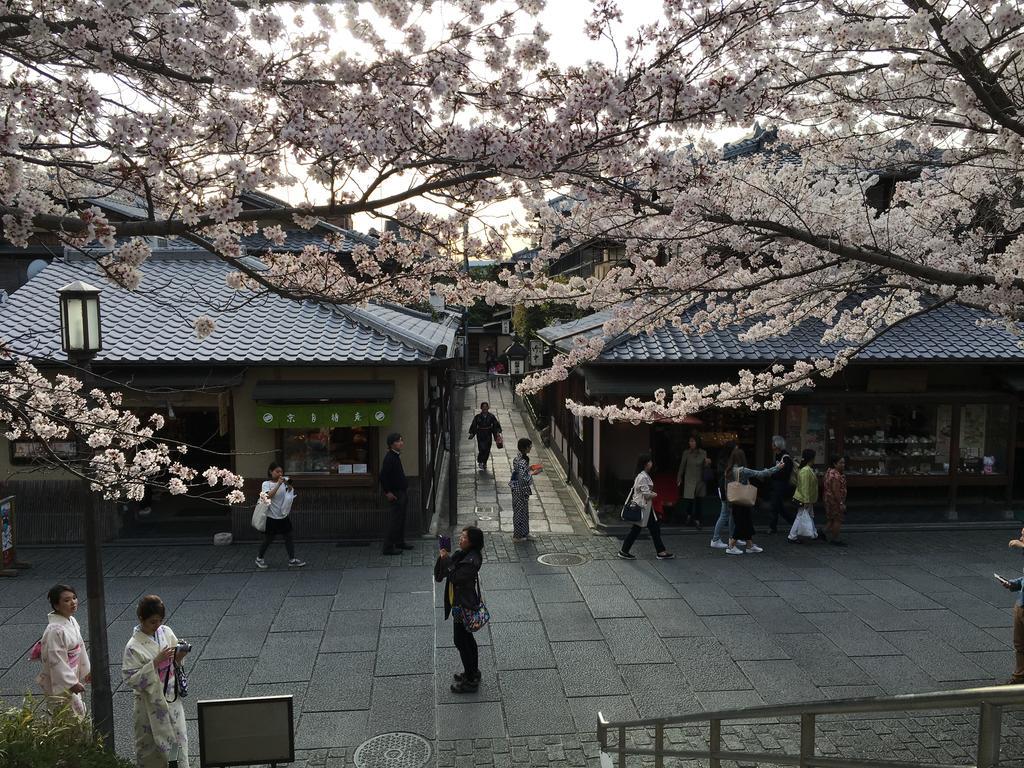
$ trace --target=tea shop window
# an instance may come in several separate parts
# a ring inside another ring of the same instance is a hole
[[[952,415],[952,405],[891,404],[887,405],[851,405],[846,407],[845,440],[844,448],[848,466],[847,473],[852,475],[909,476],[947,475],[949,471]]]
[[[338,427],[314,429],[283,430],[283,444],[284,466],[286,473],[346,476],[369,476],[372,469],[369,464],[370,448],[370,433],[367,427]]]
[[[1010,434],[1010,423],[1009,406],[1004,404],[968,404],[962,406],[960,414],[959,455],[958,469],[961,474],[976,475],[999,475],[1007,473],[1007,452]]]

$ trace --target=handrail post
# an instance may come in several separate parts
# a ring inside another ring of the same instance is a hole
[[[655,768],[663,768],[664,764],[664,723],[660,721],[655,724]]]
[[[607,722],[600,710],[598,713],[598,726],[597,730],[598,740],[602,750],[607,750]]]
[[[815,714],[801,714],[800,719],[800,768],[809,768],[815,755]],[[979,764],[978,768],[982,768]]]
[[[1000,752],[1001,726],[1002,706],[983,703],[980,706],[978,750],[976,764],[978,768],[996,768],[999,762]]]
[[[618,731],[618,768],[626,768],[626,726],[619,726]]]
[[[709,758],[709,768],[720,768],[721,764],[721,760],[718,756],[721,750],[721,720],[717,719],[710,719]]]

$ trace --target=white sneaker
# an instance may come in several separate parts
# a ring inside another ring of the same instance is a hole
[[[710,548],[721,549],[728,549],[728,544],[718,539],[713,539],[710,544]]]
[[[268,566],[263,558],[257,557],[255,561],[257,568],[262,569],[267,569]]]
[[[289,567],[304,567],[307,563],[297,558],[291,558],[288,563]]]
[[[744,547],[747,546],[748,541],[744,540],[737,540],[736,544],[740,547]]]
[[[749,548],[746,551],[749,553],[760,553],[764,551],[763,549],[755,544],[751,544]]]
[[[744,550],[737,547],[729,547],[725,550],[726,554],[735,555],[740,555],[744,554]]]

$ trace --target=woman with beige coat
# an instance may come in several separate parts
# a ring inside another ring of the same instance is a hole
[[[637,474],[627,503],[633,503],[641,506],[642,516],[638,522],[633,522],[629,532],[624,540],[622,548],[616,553],[619,558],[634,561],[637,557],[629,552],[644,526],[649,530],[655,546],[656,556],[659,560],[667,560],[675,557],[665,547],[660,534],[660,525],[652,508],[653,498],[657,495],[653,488],[653,481],[650,474],[654,465],[647,454],[640,456],[637,463]]]

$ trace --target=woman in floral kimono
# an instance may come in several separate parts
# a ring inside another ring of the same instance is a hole
[[[188,745],[185,716],[182,699],[176,694],[174,662],[180,662],[188,651],[177,652],[179,640],[171,629],[163,625],[166,609],[161,599],[153,594],[140,599],[137,611],[139,622],[125,648],[122,671],[124,683],[134,691],[134,728],[136,763],[140,768],[166,768],[170,759],[177,759],[179,765],[188,766]]]
[[[80,626],[74,617],[78,607],[77,593],[73,587],[63,584],[57,584],[48,591],[48,598],[53,610],[48,616],[48,624],[40,640],[39,658],[44,668],[36,679],[48,699],[51,709],[55,709],[69,702],[72,709],[79,717],[85,718],[87,713],[82,694],[85,690],[84,684],[90,682],[90,661],[81,634]]]

